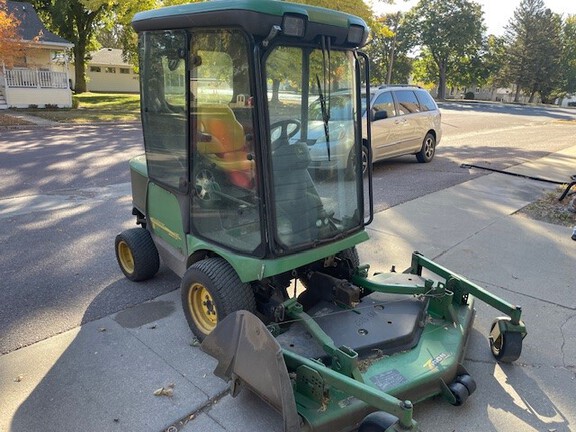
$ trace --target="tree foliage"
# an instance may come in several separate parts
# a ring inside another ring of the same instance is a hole
[[[402,17],[401,13],[383,15],[376,18],[371,27],[371,39],[365,50],[370,59],[371,80],[372,84],[393,83],[407,83],[411,73],[412,61],[408,56],[408,51],[407,47],[397,36]]]
[[[561,96],[568,94],[572,94],[576,93],[576,15],[573,15],[566,18],[563,29],[563,49],[561,59],[561,64],[562,78],[560,90]]]
[[[16,55],[22,51],[22,41],[18,29],[20,22],[14,15],[9,13],[6,3],[6,0],[0,0],[0,61],[3,61],[6,66],[11,66]]]
[[[472,1],[464,0],[420,0],[418,4],[407,13],[400,29],[402,39],[412,47],[425,48],[433,60],[438,70],[438,95],[441,99],[445,97],[446,85],[450,75],[457,73],[457,69],[463,58],[472,59],[477,55],[482,43],[482,39],[485,29],[483,21],[483,13],[480,5]]]
[[[560,62],[562,50],[562,27],[561,18],[545,7],[543,0],[522,0],[506,28],[506,37],[509,55],[507,63],[508,80],[516,85],[515,101],[518,101],[520,91],[524,91],[530,95],[530,103],[534,100],[536,93],[540,93],[543,101],[548,100],[560,80]]]

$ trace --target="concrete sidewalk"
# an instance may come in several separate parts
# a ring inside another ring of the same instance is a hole
[[[478,391],[461,407],[453,407],[438,398],[415,406],[415,417],[424,431],[576,431],[576,308],[575,281],[576,243],[570,239],[571,229],[531,220],[514,213],[535,199],[552,185],[499,174],[490,174],[378,213],[369,230],[372,241],[359,246],[361,261],[372,263],[371,271],[388,270],[394,264],[399,271],[409,266],[412,251],[417,250],[452,270],[463,275],[509,301],[523,306],[523,317],[528,328],[521,358],[512,365],[498,365],[489,352],[487,335],[490,324],[499,313],[477,301],[478,312],[464,364],[478,383]],[[180,304],[179,292],[175,291],[145,303],[0,357],[0,432],[70,430],[93,431],[282,431],[281,418],[250,392],[243,392],[234,400],[227,393],[227,385],[212,374],[216,362],[200,350],[186,324]],[[576,172],[576,146],[545,158],[516,167],[511,171],[565,181]],[[161,388],[172,396],[154,396]]]

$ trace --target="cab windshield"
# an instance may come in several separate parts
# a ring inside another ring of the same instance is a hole
[[[270,155],[272,175],[276,243],[285,251],[333,239],[362,225],[362,181],[360,171],[356,169],[360,142],[356,116],[355,67],[353,54],[345,51],[282,46],[277,46],[268,55],[265,62],[269,124]]]

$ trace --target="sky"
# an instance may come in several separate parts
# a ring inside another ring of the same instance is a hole
[[[484,18],[487,29],[487,33],[502,36],[504,33],[504,28],[513,16],[514,11],[519,5],[521,0],[474,0],[481,5],[484,12]],[[418,0],[395,0],[395,5],[386,5],[376,0],[370,0],[373,6],[373,10],[378,14],[390,13],[398,11],[406,11],[417,4]],[[562,14],[565,16],[570,14],[576,15],[576,0],[544,0],[545,5],[554,12]]]

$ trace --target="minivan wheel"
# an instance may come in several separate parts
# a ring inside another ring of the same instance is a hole
[[[436,140],[433,134],[427,133],[423,141],[422,147],[420,151],[416,155],[418,162],[423,163],[428,163],[434,158],[436,145]]]
[[[346,179],[350,180],[355,178],[357,166],[357,158],[353,148],[349,155],[348,161],[346,169]],[[362,147],[361,161],[362,167],[362,174],[365,175],[367,171],[369,159],[368,150],[364,144]]]

